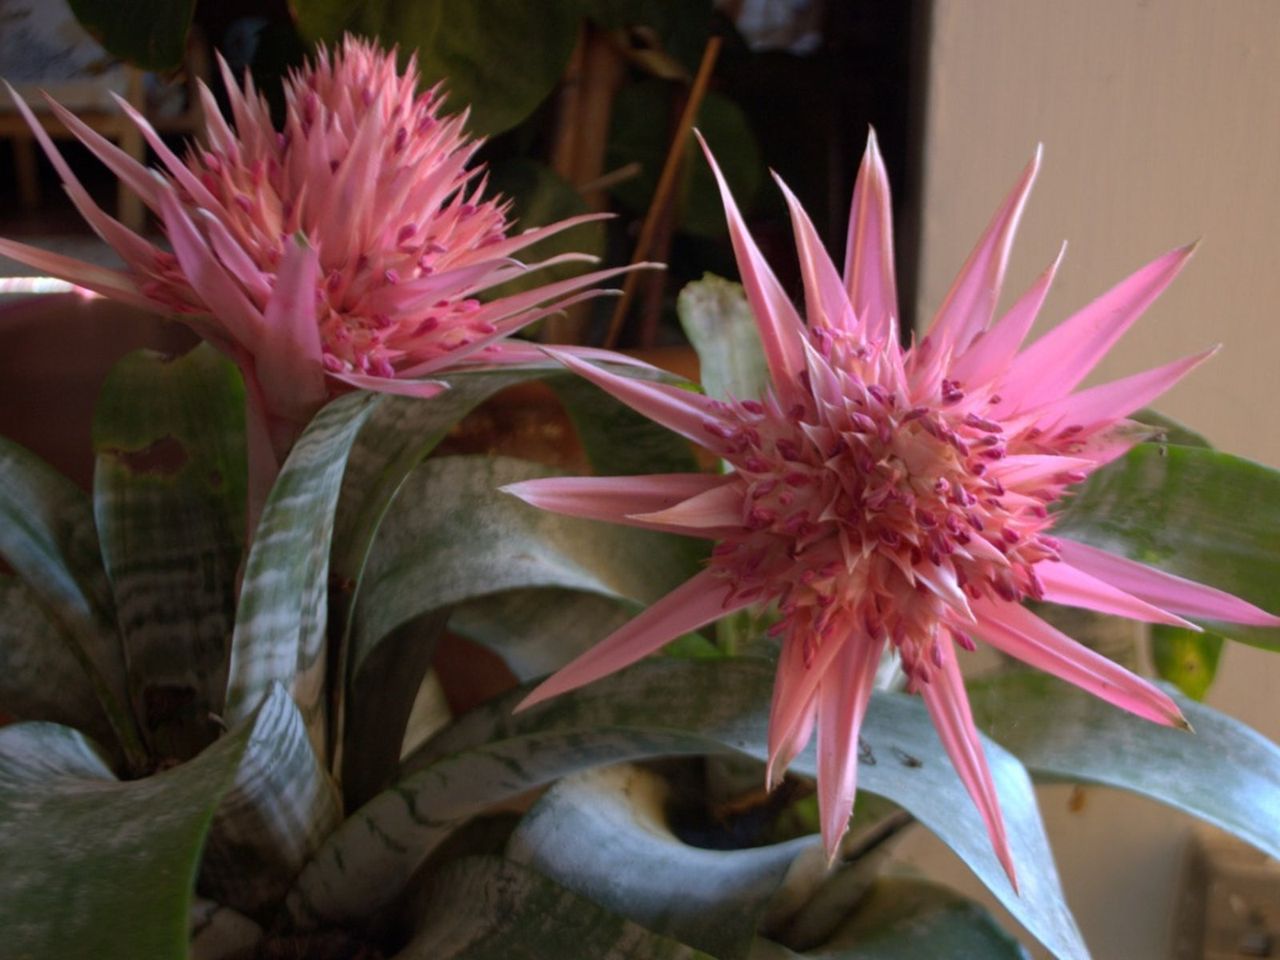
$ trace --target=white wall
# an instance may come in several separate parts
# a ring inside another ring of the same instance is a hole
[[[1198,237],[1205,241],[1185,273],[1103,364],[1099,375],[1108,380],[1224,342],[1224,350],[1160,402],[1159,409],[1206,433],[1223,448],[1280,468],[1280,64],[1280,2],[1272,0],[935,0],[926,104],[919,316],[930,317],[971,245],[1039,140],[1045,143],[1045,159],[1010,266],[1008,295],[1016,295],[1053,256],[1062,238],[1071,246],[1043,315],[1048,323],[1061,319],[1143,262]],[[1069,812],[1065,787],[1041,795],[1065,885],[1085,934],[1099,960],[1161,960],[1169,956],[1168,931],[1179,858],[1190,820],[1136,798],[1091,789],[1080,813]],[[1280,656],[1237,647],[1229,650],[1210,702],[1280,741]],[[923,835],[908,843],[903,857],[963,882],[965,871]]]

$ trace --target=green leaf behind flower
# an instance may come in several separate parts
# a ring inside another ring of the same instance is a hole
[[[111,54],[143,70],[168,71],[180,67],[185,55],[187,38],[196,5],[194,0],[69,0],[69,5],[80,24]]]
[[[206,344],[175,360],[147,350],[133,353],[116,364],[105,382],[94,416],[94,510],[105,565],[111,583],[129,674],[130,690],[148,742],[157,756],[186,759],[214,740],[218,729],[213,718],[222,712],[226,683],[226,660],[234,620],[236,575],[243,547],[245,487],[243,385],[235,366]]]
[[[406,764],[407,777],[355,813],[331,836],[290,893],[291,913],[302,922],[333,922],[364,916],[395,900],[422,861],[459,825],[491,805],[567,775],[596,766],[656,756],[741,752],[761,760],[765,754],[771,667],[752,660],[690,661],[652,660],[512,717],[510,710],[525,690],[478,708],[436,736]],[[922,705],[915,698],[876,693],[863,732],[862,787],[899,803],[955,850],[1012,913],[1058,956],[1072,960],[1088,955],[1063,898],[1030,784],[1022,765],[1003,749],[988,743],[986,752],[1001,799],[1021,886],[1015,894],[995,858],[980,817],[951,766]],[[811,750],[794,765],[797,772],[812,776],[816,763]]]
[[[1111,706],[1082,691],[1038,672],[1018,671],[970,684],[970,699],[979,727],[1021,759],[1034,774],[1069,780],[1104,784],[1138,793],[1187,812],[1232,833],[1276,857],[1280,857],[1280,820],[1274,814],[1280,807],[1280,747],[1238,721],[1208,707],[1175,697],[1195,732],[1191,733],[1150,723]]]
[[[741,285],[708,273],[700,280],[687,284],[678,295],[677,307],[681,325],[699,357],[702,385],[708,395],[717,398],[753,399],[762,396],[769,383],[769,376],[757,326]]]
[[[1057,515],[1054,532],[1235,594],[1271,612],[1280,612],[1280,471],[1213,450],[1170,444],[1140,444],[1125,457],[1093,474]],[[1280,630],[1213,623],[1210,628],[1221,636],[1280,651]]]
[[[508,856],[606,908],[654,930],[704,950],[721,960],[744,960],[768,908],[790,872],[802,857],[815,878],[825,871],[825,858],[818,836],[806,836],[783,843],[737,850],[711,850],[688,845],[673,833],[666,818],[667,787],[659,775],[636,766],[620,765],[588,771],[559,781],[525,816],[508,845]]]
[[[253,711],[276,681],[289,688],[303,715],[319,754],[326,755],[326,636],[329,559],[335,507],[349,454],[360,428],[379,400],[373,395],[357,391],[323,407],[296,442],[267,500],[246,565],[232,646],[226,709],[228,723],[234,724]]]
[[[387,46],[398,45],[404,54],[416,53],[425,84],[444,81],[451,112],[470,108],[469,128],[478,135],[493,135],[520,123],[547,97],[564,71],[576,40],[582,13],[582,0],[541,0],[535,4],[499,0],[294,0],[291,6],[302,34],[313,41],[335,42],[346,31],[378,38]]]
[[[571,590],[601,597],[632,610],[659,597],[697,570],[698,544],[684,539],[621,526],[606,525],[536,510],[497,489],[506,484],[555,474],[548,467],[506,457],[457,456],[429,460],[412,473],[389,510],[366,572],[352,636],[352,671],[358,673],[364,660],[391,631],[431,611],[516,590],[544,589]],[[567,660],[601,635],[599,622],[582,624],[572,637],[545,637],[555,648],[536,656],[539,662]]]
[[[550,957],[589,957],[593,960],[714,960],[707,955],[632,923],[521,865],[496,857],[466,857],[445,867],[429,886],[415,937],[394,960],[545,960]]]
[[[21,720],[47,721],[71,726],[106,743],[112,742],[113,734],[90,677],[83,664],[72,652],[74,639],[66,635],[63,628],[42,606],[30,587],[16,577],[0,576],[0,701],[0,712]]]
[[[187,960],[188,927],[194,882],[205,834],[256,727],[252,721],[188,763],[144,779],[119,783],[92,743],[70,728],[44,723],[17,724],[0,730],[0,921],[5,956],[81,960]]]
[[[56,637],[66,642],[66,650],[81,666],[130,765],[140,771],[146,764],[145,750],[132,712],[123,652],[116,630],[114,603],[102,559],[89,498],[55,470],[21,446],[0,437],[0,554],[26,585],[45,617],[59,625]]]

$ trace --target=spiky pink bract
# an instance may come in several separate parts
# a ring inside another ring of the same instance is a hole
[[[845,830],[856,792],[857,738],[882,650],[897,650],[912,689],[920,693],[960,776],[986,821],[996,854],[1015,879],[996,791],[972,720],[957,660],[957,648],[971,649],[975,637],[1156,723],[1185,725],[1177,706],[1160,690],[1065,636],[1020,605],[1025,598],[1048,600],[1150,621],[1188,625],[1178,614],[1276,626],[1280,620],[1228,594],[1051,535],[1050,505],[1096,468],[1122,454],[1145,434],[1125,417],[1173,384],[1207,353],[1102,386],[1073,392],[1110,346],[1174,278],[1192,249],[1177,249],[1146,266],[1019,353],[1057,267],[1056,261],[997,323],[992,322],[1013,235],[1040,161],[1038,151],[962,269],[926,336],[911,350],[899,346],[888,182],[873,135],[856,182],[843,277],[831,261],[801,206],[783,185],[795,229],[808,323],[802,321],[751,238],[713,160],[747,297],[758,324],[772,384],[759,399],[719,401],[624,377],[561,353],[562,362],[629,405],[707,448],[731,466],[728,476],[538,479],[506,488],[534,505],[565,513],[719,540],[708,568],[547,680],[524,703],[530,705],[626,666],[679,635],[747,605],[775,603],[782,646],[771,709],[768,778],[772,783],[817,732],[821,833],[832,856]]]
[[[443,387],[424,378],[458,365],[540,360],[541,353],[502,338],[580,297],[589,286],[619,271],[600,271],[484,302],[477,295],[540,265],[590,257],[569,254],[529,267],[512,258],[525,247],[591,217],[587,215],[510,236],[509,203],[486,197],[481,168],[470,162],[481,142],[464,134],[466,115],[442,116],[439,90],[420,93],[414,57],[401,72],[392,53],[349,36],[332,53],[321,46],[313,61],[285,83],[286,116],[281,130],[274,129],[264,100],[247,77],[242,88],[221,64],[235,129],[225,121],[208,89],[200,88],[205,120],[203,142],[180,159],[127,103],[119,101],[159,159],[161,169],[144,168],[50,99],[50,108],[93,153],[142,198],[158,219],[172,249],[161,249],[109,217],[90,198],[27,107],[10,89],[83,216],[128,265],[124,274],[0,239],[0,253],[100,293],[159,313],[176,315],[234,359],[245,375],[249,399],[253,472],[259,488],[269,481],[297,435],[327,398],[354,387],[427,397]]]

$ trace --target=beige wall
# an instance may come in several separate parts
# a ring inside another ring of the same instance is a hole
[[[1068,255],[1042,316],[1055,322],[1158,253],[1200,237],[1204,242],[1187,270],[1102,366],[1101,376],[1110,379],[1222,343],[1223,351],[1160,402],[1160,409],[1207,433],[1221,447],[1280,468],[1280,45],[1280,1],[1256,0],[935,0],[925,122],[920,317],[931,316],[972,243],[1039,140],[1045,143],[1045,161],[1010,265],[1008,294],[1016,295],[1068,239]],[[1098,959],[1153,960],[1169,957],[1167,933],[1179,859],[1189,821],[1141,800],[1091,790],[1081,813],[1068,812],[1064,789],[1054,788],[1042,797],[1068,894]],[[1210,701],[1280,741],[1280,657],[1240,648],[1230,650]],[[963,881],[964,871],[924,838],[914,838],[904,857]]]

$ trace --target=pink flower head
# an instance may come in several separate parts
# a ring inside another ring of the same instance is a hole
[[[48,105],[67,127],[144,201],[158,219],[172,250],[161,249],[105,214],[90,198],[27,107],[9,88],[82,215],[128,265],[123,274],[1,239],[0,252],[109,297],[179,318],[236,360],[245,375],[261,461],[282,459],[315,411],[332,395],[354,387],[421,396],[437,394],[443,385],[420,379],[458,365],[542,359],[540,352],[502,338],[580,297],[595,282],[619,271],[601,271],[484,302],[477,295],[531,269],[512,255],[547,236],[593,217],[579,217],[509,237],[508,202],[483,198],[485,182],[470,160],[481,142],[464,134],[466,115],[442,116],[439,89],[420,93],[415,60],[399,73],[394,55],[350,36],[332,53],[322,47],[311,64],[287,78],[287,114],[281,131],[273,128],[266,104],[247,77],[242,90],[222,63],[235,130],[223,119],[209,90],[200,88],[205,120],[204,140],[180,159],[129,104],[116,98],[162,163],[160,170],[146,170],[51,99]],[[533,266],[593,258],[568,254]]]
[[[1052,279],[1056,261],[997,323],[992,320],[1014,231],[1040,161],[1035,157],[971,254],[926,336],[908,351],[899,346],[888,182],[872,136],[855,187],[843,277],[834,266],[797,199],[782,184],[795,229],[808,323],[803,322],[751,238],[717,168],[733,245],[766,356],[772,386],[758,399],[719,401],[663,385],[629,379],[564,354],[562,362],[624,402],[725,459],[729,474],[536,480],[506,488],[531,504],[559,512],[718,540],[707,568],[547,680],[524,703],[532,704],[614,672],[686,633],[747,605],[775,603],[781,647],[770,717],[768,778],[772,783],[817,732],[821,827],[827,851],[834,856],[852,809],[856,786],[858,734],[882,651],[897,650],[912,688],[922,696],[954,765],[986,821],[996,853],[1014,879],[998,798],[972,721],[956,649],[973,649],[975,638],[1162,725],[1186,725],[1175,703],[1160,690],[1062,634],[1020,604],[1029,597],[1155,622],[1190,626],[1179,614],[1272,626],[1280,620],[1233,596],[1052,535],[1051,504],[1092,471],[1126,451],[1144,434],[1125,419],[1207,356],[1203,354],[1098,387],[1075,389],[1110,347],[1177,274],[1192,250],[1176,249],[1143,268],[1019,353]]]

